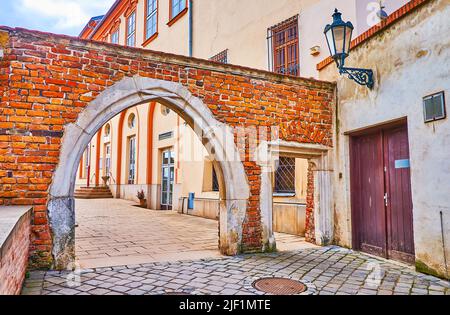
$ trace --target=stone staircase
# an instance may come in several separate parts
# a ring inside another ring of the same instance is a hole
[[[81,187],[75,190],[74,197],[78,199],[109,199],[113,198],[113,196],[108,186],[98,186],[96,187]]]

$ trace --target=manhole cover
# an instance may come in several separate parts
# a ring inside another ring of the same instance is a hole
[[[259,291],[275,295],[294,295],[299,294],[306,291],[307,289],[306,285],[298,281],[293,280],[285,278],[278,278],[265,278],[257,280],[253,283],[253,287]]]

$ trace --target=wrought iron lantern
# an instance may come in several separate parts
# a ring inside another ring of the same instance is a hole
[[[345,60],[349,55],[350,46],[352,38],[352,35],[354,28],[351,22],[344,22],[341,17],[342,15],[336,8],[333,17],[333,23],[326,26],[324,31],[330,53],[337,65],[340,74],[342,75],[346,74],[351,79],[362,85],[372,89],[374,84],[373,75],[373,71],[369,69],[353,68],[345,67]]]

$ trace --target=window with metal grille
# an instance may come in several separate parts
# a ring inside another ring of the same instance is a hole
[[[135,46],[136,30],[136,12],[134,11],[127,19],[127,46],[133,47]]]
[[[219,191],[219,183],[218,179],[217,174],[214,167],[212,169],[212,191],[217,192]]]
[[[280,157],[278,162],[278,166],[275,173],[275,183],[274,192],[276,193],[291,194],[295,194],[295,158],[285,157]]]
[[[158,0],[147,0],[146,13],[146,40],[148,39],[157,33],[157,16],[158,4]]]
[[[270,62],[269,66],[271,71],[278,73],[296,76],[300,76],[299,55],[298,15],[297,15],[283,22],[268,29],[268,36],[269,52],[271,55],[269,56]]]
[[[210,58],[211,62],[212,61],[223,63],[226,64],[228,63],[228,59],[227,52],[228,54],[228,49],[227,49],[223,51]]]
[[[445,102],[444,91],[436,94],[428,96],[423,99],[424,112],[424,116],[425,122],[430,122],[446,118]]]
[[[159,141],[165,140],[167,139],[171,139],[173,136],[173,132],[168,132],[160,134],[159,135]]]

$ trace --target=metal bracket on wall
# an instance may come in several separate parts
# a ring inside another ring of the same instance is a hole
[[[340,67],[339,70],[341,75],[343,74],[347,74],[349,78],[353,80],[359,84],[359,85],[366,86],[371,89],[374,87],[373,71],[369,69],[352,68]]]

